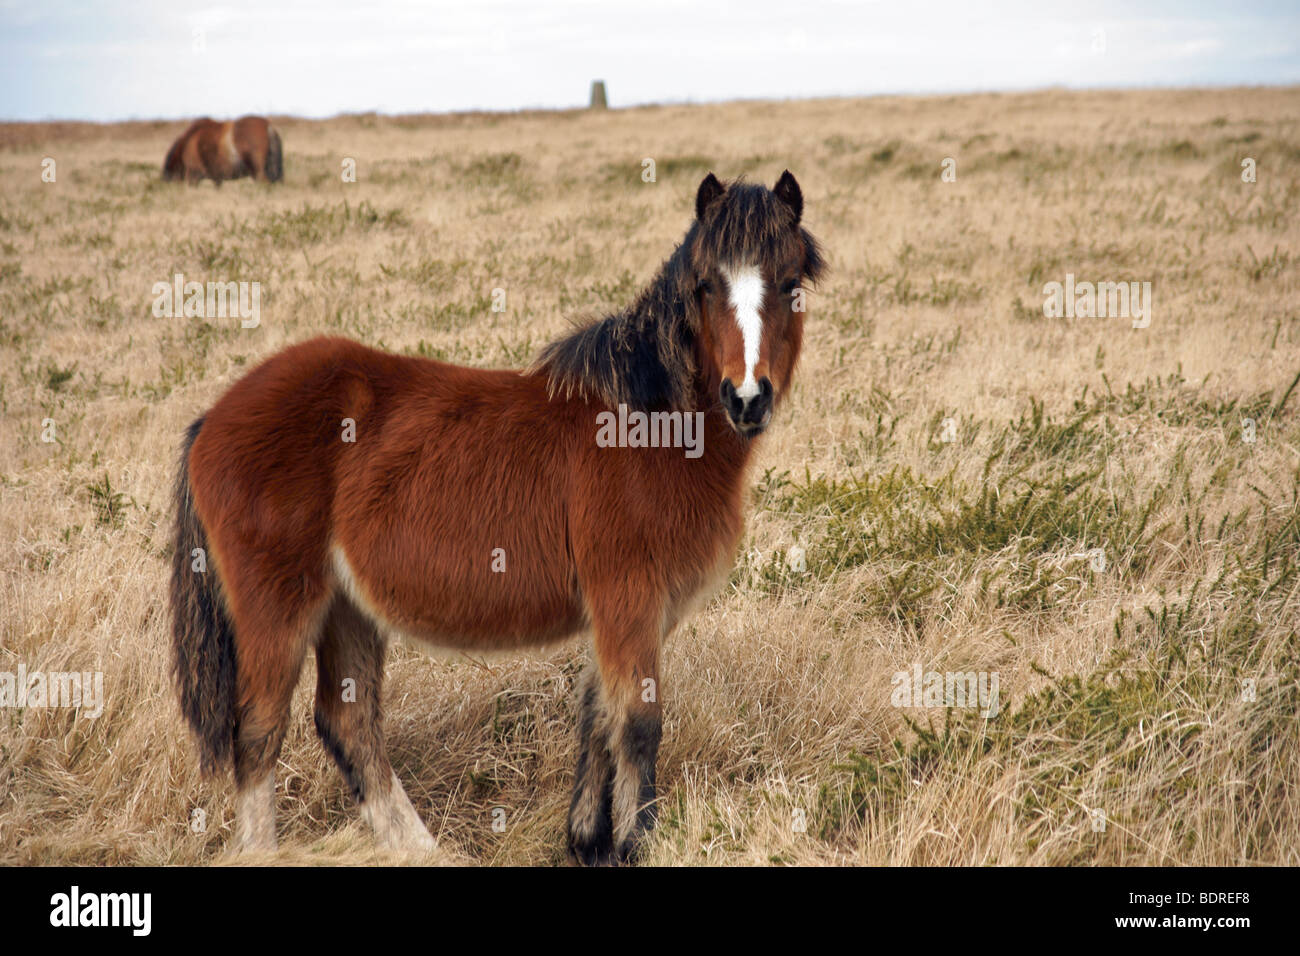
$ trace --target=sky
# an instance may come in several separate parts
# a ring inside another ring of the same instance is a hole
[[[262,113],[323,117],[358,112],[402,113],[586,106],[592,79],[605,79],[611,105],[1026,89],[1300,84],[1300,2],[1010,2],[919,2],[915,0],[756,0],[732,5],[681,0],[383,0],[261,0],[186,4],[183,0],[85,3],[56,0],[0,0],[0,120],[184,118]]]

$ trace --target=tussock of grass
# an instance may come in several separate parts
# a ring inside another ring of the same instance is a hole
[[[300,209],[260,214],[251,230],[278,244],[283,243],[305,245],[337,238],[349,230],[391,229],[409,225],[409,218],[402,210],[395,208],[379,210],[366,199],[354,206],[346,201],[336,206],[319,206],[304,204]]]

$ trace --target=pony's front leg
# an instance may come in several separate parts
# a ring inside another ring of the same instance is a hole
[[[609,723],[599,668],[593,660],[584,670],[578,683],[577,762],[568,819],[568,848],[574,859],[586,865],[599,865],[609,861],[613,849],[612,808],[613,762],[609,747]]]
[[[617,712],[611,728],[610,746],[615,766],[612,806],[614,856],[620,862],[633,862],[638,854],[643,837],[654,827],[657,818],[656,797],[656,761],[662,733],[662,715],[659,703],[639,704],[635,701]],[[657,677],[646,676],[642,679],[657,685]]]
[[[582,688],[579,736],[579,767],[570,814],[570,847],[579,860],[590,863],[634,861],[645,833],[655,825],[655,767],[662,729],[658,660],[662,630],[662,614],[603,613],[594,607],[596,666],[589,685]]]

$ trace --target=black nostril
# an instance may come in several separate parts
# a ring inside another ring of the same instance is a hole
[[[735,388],[730,379],[724,379],[720,387],[720,397],[724,408],[733,421],[739,421],[746,405],[737,393]]]
[[[743,421],[750,424],[762,424],[772,408],[773,388],[769,378],[765,377],[759,381],[759,393],[749,400],[744,409]]]

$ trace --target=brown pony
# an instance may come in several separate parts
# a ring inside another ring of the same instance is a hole
[[[239,380],[186,434],[176,490],[177,524],[171,592],[175,673],[183,712],[197,737],[205,771],[232,765],[237,787],[237,841],[245,848],[274,848],[274,770],[305,655],[313,649],[319,664],[314,723],[382,846],[427,849],[434,844],[385,756],[380,693],[386,641],[399,634],[454,649],[511,651],[593,629],[595,653],[578,686],[577,769],[568,821],[569,851],[583,863],[630,860],[655,817],[655,764],[661,733],[660,648],[677,623],[727,578],[741,534],[747,470],[756,442],[791,383],[803,335],[801,284],[817,279],[824,265],[817,243],[801,225],[802,191],[788,170],[774,187],[704,178],[686,237],[633,305],[548,345],[528,371],[481,370],[383,353],[341,338],[313,339],[282,351]]]
[[[164,181],[184,180],[192,186],[209,177],[220,188],[222,181],[250,176],[256,181],[280,182],[283,177],[282,143],[278,132],[264,117],[246,116],[236,120],[219,123],[207,117],[196,120],[174,143],[165,158],[162,174]]]

